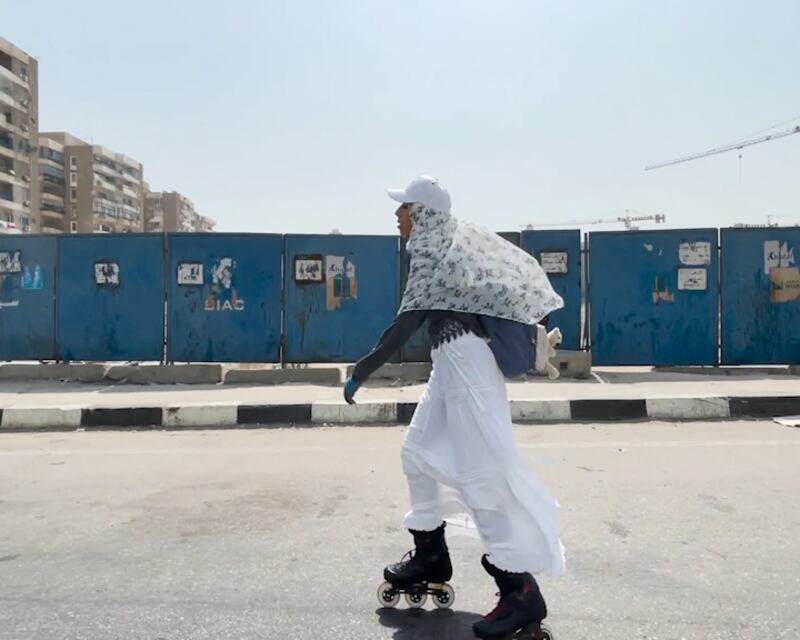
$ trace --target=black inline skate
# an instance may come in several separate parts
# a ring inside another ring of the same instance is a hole
[[[488,557],[484,555],[481,561],[483,568],[495,579],[499,592],[500,599],[495,609],[473,625],[474,634],[484,640],[509,640],[513,638],[521,640],[554,640],[553,632],[541,622],[547,615],[546,603],[534,578],[530,573],[513,573],[500,570],[489,562]]]
[[[405,594],[406,603],[413,608],[423,607],[429,593],[433,597],[434,603],[438,608],[449,608],[454,603],[455,593],[451,586],[445,583],[452,577],[452,567],[444,535],[445,523],[433,531],[411,531],[414,538],[415,549],[407,553],[399,563],[387,566],[384,570],[385,582],[378,589],[378,600],[384,607],[395,607],[399,601],[401,594]]]

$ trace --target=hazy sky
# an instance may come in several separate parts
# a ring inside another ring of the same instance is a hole
[[[720,226],[741,222],[765,222],[767,214],[782,216],[781,223],[800,222],[800,134],[744,150],[741,165],[736,152],[647,173],[643,165],[725,144],[780,123],[800,125],[800,2],[794,0],[547,1],[397,0],[176,1],[0,0],[0,34],[40,60],[40,129],[65,130],[141,160],[152,188],[182,191],[224,231],[327,232],[336,226],[345,233],[394,233],[393,208],[383,188],[403,185],[418,172],[437,175],[450,190],[456,215],[497,229],[514,230],[529,222],[548,223],[612,216],[622,209],[666,213],[669,226]]]

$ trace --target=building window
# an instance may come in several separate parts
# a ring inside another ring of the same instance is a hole
[[[78,182],[78,177],[76,172],[70,172],[70,185],[73,186],[77,186]]]
[[[76,202],[78,194],[77,193],[77,189],[71,189],[71,200]]]
[[[76,233],[78,224],[77,221],[71,221],[70,224],[70,232],[72,233]]]
[[[75,169],[77,168],[78,164],[77,157],[71,155],[70,160],[70,168]]]

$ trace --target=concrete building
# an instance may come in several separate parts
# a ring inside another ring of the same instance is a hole
[[[197,213],[191,200],[178,192],[152,191],[148,189],[145,194],[145,230],[151,232],[205,232],[212,231],[215,225],[214,221]]]
[[[41,231],[45,233],[64,233],[70,231],[66,211],[66,177],[63,145],[53,140],[41,137],[39,145],[38,163],[40,191],[40,202],[39,215],[41,222]]]
[[[15,230],[23,232],[38,232],[41,227],[37,213],[39,209],[38,148],[38,65],[36,60],[0,36],[0,221],[4,230]]]
[[[214,231],[216,226],[216,221],[208,217],[204,216],[199,216],[198,226],[197,231],[204,233],[210,233]]]
[[[62,149],[65,174],[67,178],[65,187],[66,229],[72,233],[84,233],[103,232],[112,233],[144,231],[144,217],[143,168],[141,163],[127,156],[112,151],[102,146],[88,143],[66,132],[44,132],[39,135],[41,141],[56,142]]]

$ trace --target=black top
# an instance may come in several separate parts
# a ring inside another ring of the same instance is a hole
[[[362,383],[390,358],[392,354],[401,348],[424,323],[428,320],[428,334],[433,349],[465,333],[472,333],[483,337],[485,334],[478,315],[450,311],[428,310],[408,311],[397,316],[392,324],[384,331],[374,348],[356,363],[352,376],[356,382]]]

